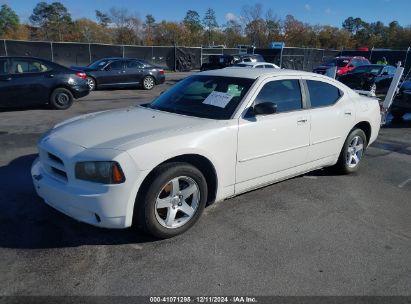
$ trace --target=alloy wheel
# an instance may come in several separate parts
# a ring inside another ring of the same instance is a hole
[[[355,136],[351,141],[347,149],[346,156],[346,163],[349,168],[353,168],[357,166],[359,163],[363,155],[364,147],[364,140],[359,136]]]
[[[194,215],[199,207],[200,199],[200,189],[196,182],[192,178],[185,176],[179,176],[169,181],[161,190],[157,197],[155,205],[155,215],[158,222],[164,227],[171,229],[180,227],[186,224]]]

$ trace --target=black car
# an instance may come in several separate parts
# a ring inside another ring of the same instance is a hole
[[[155,85],[164,83],[165,79],[164,69],[150,64],[140,59],[113,57],[98,60],[85,67],[79,66],[72,66],[71,68],[87,73],[87,79],[89,84],[90,90],[99,89],[119,88],[142,87],[147,90],[152,89]]]
[[[386,94],[388,90],[397,69],[393,66],[385,65],[371,64],[369,65],[358,66],[347,74],[339,76],[337,79],[341,82],[345,84],[349,87],[356,90],[361,90],[370,91],[377,94]]]
[[[0,57],[0,107],[23,107],[49,103],[54,109],[68,109],[72,104],[74,99],[80,98],[89,94],[89,88],[86,78],[86,74],[68,68],[50,61],[38,58],[30,57]]]
[[[400,119],[403,115],[407,113],[411,113],[411,79],[407,79],[409,80],[404,81],[401,86],[399,90],[399,92],[396,96],[390,109],[391,113],[395,119]]]
[[[209,55],[208,60],[208,62],[202,64],[200,70],[202,71],[220,69],[231,66],[234,64],[235,58],[231,55],[227,55],[223,54],[225,55]]]
[[[230,55],[224,54],[222,55],[210,55],[208,58],[208,62],[202,64],[200,69],[201,71],[219,69],[229,67],[235,64],[246,62],[265,62],[264,58],[258,54],[250,54],[234,55]]]

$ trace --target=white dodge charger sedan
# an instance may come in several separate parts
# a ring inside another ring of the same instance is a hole
[[[39,157],[32,166],[32,176],[36,191],[49,205],[78,220],[97,226],[111,228],[124,228],[135,224],[147,232],[159,238],[172,237],[185,231],[197,221],[207,204],[323,167],[334,166],[344,173],[349,173],[357,170],[368,145],[376,139],[380,126],[380,109],[377,100],[361,96],[341,83],[321,75],[297,71],[269,69],[224,69],[199,73],[182,80],[162,94],[150,104],[84,115],[60,123],[43,135],[38,142]]]

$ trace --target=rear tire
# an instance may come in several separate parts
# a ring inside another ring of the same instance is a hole
[[[149,90],[153,89],[155,85],[155,81],[154,77],[150,76],[147,76],[143,78],[143,87],[145,90]]]
[[[349,174],[357,171],[364,155],[365,150],[367,146],[367,139],[365,134],[363,130],[359,129],[355,129],[350,132],[347,138],[340,153],[340,155],[337,163],[334,168],[340,173],[345,174]]]
[[[96,80],[92,77],[87,77],[87,81],[89,88],[90,91],[94,91],[96,88]]]
[[[50,97],[50,105],[55,109],[60,110],[64,110],[70,108],[73,103],[74,99],[73,95],[72,94],[68,89],[64,88],[56,88],[52,93]]]
[[[162,165],[155,169],[149,183],[138,197],[135,208],[135,219],[139,228],[153,236],[160,239],[171,238],[184,232],[194,225],[201,215],[205,207],[207,200],[207,194],[208,190],[206,181],[202,173],[195,167],[189,164],[177,162]]]

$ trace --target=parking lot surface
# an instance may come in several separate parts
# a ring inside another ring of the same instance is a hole
[[[349,176],[339,176],[328,170],[320,170],[276,184],[209,206],[197,224],[185,234],[169,240],[157,241],[141,234],[134,229],[114,230],[101,229],[77,222],[47,206],[36,195],[31,182],[30,167],[37,154],[35,143],[41,134],[58,122],[76,115],[147,102],[188,73],[169,73],[166,82],[151,91],[129,90],[97,91],[78,101],[67,111],[55,111],[44,108],[0,111],[0,296],[13,295],[411,295],[411,117],[390,124],[381,130],[378,140],[368,150],[359,172]]]

